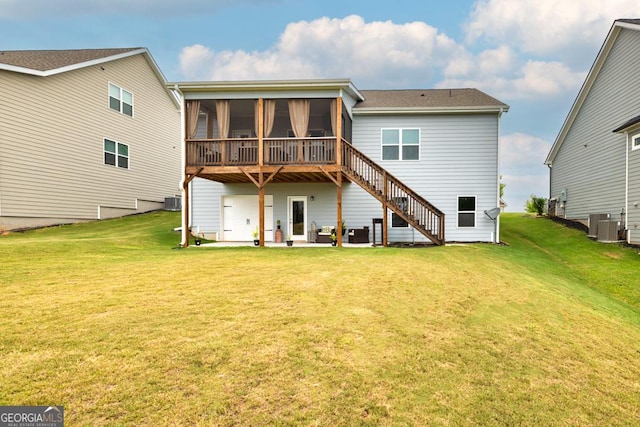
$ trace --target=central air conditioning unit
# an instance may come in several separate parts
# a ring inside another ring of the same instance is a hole
[[[166,197],[164,201],[164,210],[171,211],[180,211],[181,209],[181,198],[179,197]]]
[[[596,239],[598,237],[599,221],[610,220],[610,214],[589,214],[589,224],[588,237]]]
[[[600,242],[606,243],[619,242],[619,237],[620,221],[610,220],[601,220],[598,224],[598,229],[597,240]]]

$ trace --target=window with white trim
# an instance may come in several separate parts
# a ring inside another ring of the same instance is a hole
[[[105,138],[103,146],[104,156],[104,164],[120,168],[129,169],[129,154],[128,145],[111,140]]]
[[[632,142],[631,147],[632,145],[632,150],[635,150],[640,149],[640,134],[633,137],[632,138]]]
[[[458,196],[458,227],[475,227],[476,207],[476,196]]]
[[[121,113],[133,117],[133,94],[130,92],[121,88],[113,83],[109,83],[109,107],[112,109]]]
[[[420,129],[416,128],[398,128],[396,129],[382,129],[382,160],[419,160],[420,136]]]

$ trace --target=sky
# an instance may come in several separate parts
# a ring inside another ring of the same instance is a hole
[[[544,161],[615,19],[640,17],[640,1],[633,0],[451,0],[447,2],[428,0],[0,0],[0,50],[109,48],[116,47],[147,47],[168,81],[316,78],[349,78],[358,89],[389,89],[476,88],[509,105],[511,110],[502,116],[500,126],[500,168],[508,211],[520,212],[531,194],[549,197],[549,173]]]

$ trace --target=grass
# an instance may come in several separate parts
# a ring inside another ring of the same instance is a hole
[[[584,234],[534,216],[511,214],[502,217],[502,239],[510,245],[450,245],[429,249],[265,248],[193,248],[176,250],[179,236],[171,229],[179,224],[179,214],[163,212],[102,222],[44,229],[0,237],[0,287],[4,299],[0,308],[0,405],[64,405],[67,425],[581,425],[640,425],[640,257],[637,250],[590,242]]]

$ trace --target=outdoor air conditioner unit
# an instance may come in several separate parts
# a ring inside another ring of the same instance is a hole
[[[600,242],[615,242],[619,241],[618,235],[618,231],[620,227],[620,221],[610,220],[601,220],[598,224],[598,229],[597,240]]]
[[[180,211],[181,209],[181,197],[177,197],[173,196],[175,197],[166,197],[164,203],[164,210],[171,211]]]
[[[600,221],[609,220],[610,218],[610,214],[589,214],[589,224],[588,237],[593,238],[598,238],[599,234],[598,235],[599,223]]]

